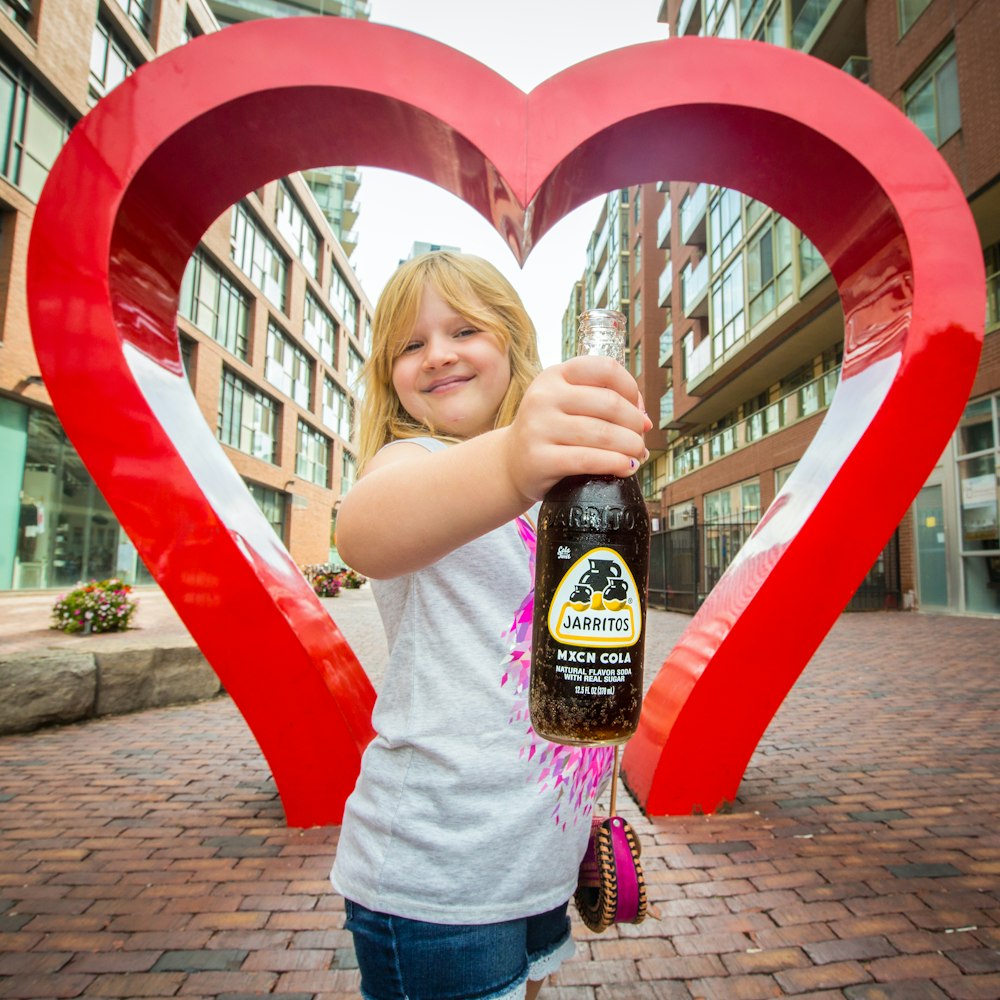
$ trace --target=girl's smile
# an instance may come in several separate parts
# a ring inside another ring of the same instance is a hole
[[[466,439],[492,429],[511,379],[509,355],[492,332],[476,328],[444,300],[434,286],[428,283],[424,288],[417,318],[403,351],[394,361],[392,376],[393,386],[406,412],[438,434]]]

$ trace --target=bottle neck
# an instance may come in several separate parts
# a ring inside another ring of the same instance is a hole
[[[612,358],[624,366],[625,362],[625,348],[626,322],[623,314],[614,310],[592,309],[580,314],[577,351],[578,356],[604,356]]]

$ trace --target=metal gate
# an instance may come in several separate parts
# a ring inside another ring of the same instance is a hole
[[[733,560],[755,526],[755,521],[729,521],[704,524],[694,520],[692,524],[651,533],[648,600],[649,606],[693,614]],[[899,560],[899,536],[896,530],[844,610],[853,611],[897,609],[901,607]]]

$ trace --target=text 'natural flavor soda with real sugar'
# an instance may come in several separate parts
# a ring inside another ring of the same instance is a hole
[[[625,478],[613,476],[576,476],[563,479],[548,492],[539,510],[529,706],[533,729],[547,740],[570,745],[613,745],[628,739],[637,727],[643,696],[643,664],[650,527],[649,516],[636,475]],[[625,364],[625,317],[617,311],[597,309],[584,312],[580,319],[578,355],[608,355]]]

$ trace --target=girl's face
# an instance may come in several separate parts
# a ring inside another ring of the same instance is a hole
[[[478,329],[446,303],[432,284],[425,283],[416,321],[402,352],[393,363],[392,384],[404,408],[414,420],[425,424],[441,435],[467,439],[492,429],[511,378],[509,353],[491,332]]]

